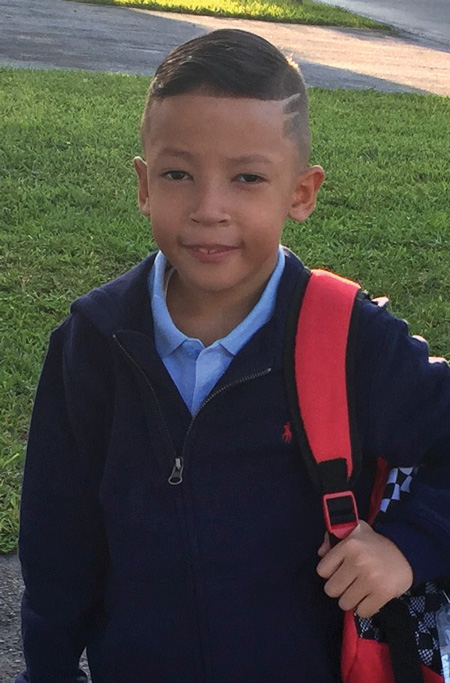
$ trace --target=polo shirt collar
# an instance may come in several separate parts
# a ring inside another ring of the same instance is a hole
[[[164,255],[159,251],[156,256],[153,267],[150,271],[149,276],[149,289],[152,294],[151,298],[151,302],[154,324],[155,339],[158,353],[162,359],[168,356],[189,339],[185,334],[176,327],[172,320],[166,304],[166,286],[165,279],[167,271],[170,267]]]
[[[284,269],[285,261],[284,251],[279,246],[277,262],[274,270],[260,298],[257,303],[243,321],[236,327],[225,337],[218,341],[231,355],[235,356],[259,328],[269,320],[272,314],[278,285]]]
[[[170,267],[162,252],[158,252],[149,275],[149,289],[152,294],[151,301],[157,350],[163,360],[186,342],[191,339],[176,327],[172,320],[166,304],[166,272]],[[235,356],[253,335],[255,331],[271,317],[278,286],[285,264],[285,255],[281,245],[278,249],[278,256],[275,268],[260,298],[257,303],[243,321],[225,337],[214,342],[211,347],[220,346],[231,355]]]

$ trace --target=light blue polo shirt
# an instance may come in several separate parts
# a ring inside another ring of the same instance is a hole
[[[166,294],[168,279],[168,268],[167,261],[162,252],[158,252],[148,278],[148,284],[154,322],[155,345],[158,353],[191,413],[194,415],[228,367],[234,357],[250,339],[271,317],[274,309],[279,282],[284,269],[285,257],[283,250],[279,246],[277,263],[263,293],[255,306],[243,321],[226,336],[207,347],[198,339],[188,337],[174,325],[166,304]]]

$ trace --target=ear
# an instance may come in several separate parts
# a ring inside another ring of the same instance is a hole
[[[315,207],[317,194],[325,178],[324,170],[319,166],[312,166],[299,174],[293,195],[290,209],[288,213],[289,217],[296,221],[301,222],[305,221],[311,214]]]
[[[141,213],[146,216],[150,216],[150,204],[148,183],[147,170],[147,163],[140,157],[135,157],[133,161],[135,170],[138,178],[138,203]]]

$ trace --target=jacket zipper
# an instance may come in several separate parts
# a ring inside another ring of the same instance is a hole
[[[179,485],[183,482],[184,454],[189,435],[192,430],[195,420],[203,408],[216,397],[225,391],[252,380],[268,375],[272,370],[270,367],[257,373],[252,374],[228,384],[212,393],[204,402],[196,413],[192,418],[185,435],[181,456],[178,455],[175,448],[162,410],[154,388],[144,370],[121,343],[114,333],[113,338],[118,347],[128,360],[138,371],[150,389],[156,403],[163,424],[174,454],[174,464],[168,480],[169,485]],[[194,558],[195,552],[192,547],[192,539],[190,539],[192,558],[192,568],[194,572],[195,562]],[[200,653],[203,650],[202,639],[199,632],[199,641]],[[203,663],[203,668],[205,668],[204,655],[201,655]],[[187,514],[185,506],[186,502],[184,503],[185,515]],[[204,672],[204,678],[206,681],[206,675]],[[199,619],[198,613],[196,618]]]
[[[177,485],[182,483],[183,466],[183,458],[176,456],[175,459],[175,463],[172,470],[171,474],[167,482],[172,485]]]
[[[177,485],[182,483],[182,477],[184,466],[184,454],[188,438],[197,417],[204,407],[220,394],[230,389],[252,380],[265,376],[271,372],[273,368],[269,367],[262,371],[244,377],[225,385],[211,394],[203,403],[193,417],[189,425],[185,437],[181,457],[176,457],[173,469],[168,481],[173,485]]]
[[[170,475],[167,482],[171,485],[177,485],[181,484],[183,480],[184,460],[184,455],[186,443],[195,421],[197,417],[204,407],[220,394],[230,389],[252,380],[268,375],[272,370],[271,366],[264,370],[244,377],[229,383],[212,393],[203,403],[193,417],[189,425],[184,439],[184,443],[181,456],[178,455],[172,441],[171,436],[154,388],[142,367],[138,363],[129,353],[117,338],[116,334],[112,334],[113,338],[119,348],[138,371],[144,379],[151,391],[161,416],[165,431],[174,454],[174,464]]]
[[[181,478],[183,466],[182,463],[182,458],[179,457],[173,444],[172,438],[154,388],[145,372],[135,359],[130,354],[117,338],[116,334],[112,334],[114,341],[119,348],[136,369],[137,369],[150,389],[158,409],[165,432],[173,451],[175,464],[174,469],[169,479],[169,484],[172,477],[177,466],[177,460],[180,471],[180,482],[175,483],[181,483],[182,477]]]

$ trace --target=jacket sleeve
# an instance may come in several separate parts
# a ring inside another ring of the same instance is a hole
[[[98,497],[98,490],[106,448],[108,417],[108,397],[112,391],[107,380],[108,354],[90,324],[72,315],[51,337],[36,396],[29,436],[22,491],[19,551],[25,585],[22,607],[22,633],[27,671],[16,678],[16,683],[79,683],[86,679],[79,669],[79,658],[87,642],[89,630],[101,612],[103,579],[107,561],[107,549]]]
[[[376,530],[390,538],[401,550],[412,566],[415,586],[424,581],[450,577],[450,368],[443,359],[430,359],[426,341],[410,335],[406,323],[393,317],[386,311],[368,303],[364,308],[360,328],[358,370],[359,402],[359,420],[363,454],[370,457],[383,457],[394,467],[419,467],[412,481],[410,492],[381,522],[375,524]]]

